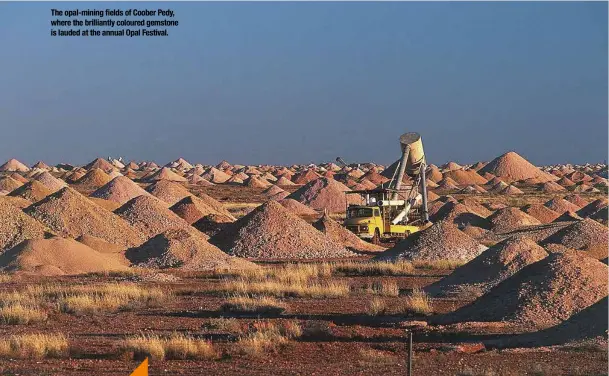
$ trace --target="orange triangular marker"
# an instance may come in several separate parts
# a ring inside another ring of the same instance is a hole
[[[145,358],[145,360],[129,375],[132,376],[148,376],[148,358]]]

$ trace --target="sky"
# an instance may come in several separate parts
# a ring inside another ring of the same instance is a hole
[[[286,164],[331,161],[340,156],[347,162],[389,163],[400,157],[399,135],[412,130],[422,135],[428,163],[488,161],[511,149],[536,164],[603,162],[608,155],[607,34],[607,2],[550,2],[398,3],[296,2],[274,3],[204,2],[156,3],[1,2],[0,13],[0,162],[14,157],[29,165],[37,162],[83,164],[95,158],[109,156],[163,163],[182,157],[196,163]],[[173,9],[180,26],[169,29],[169,37],[51,37],[51,9]]]

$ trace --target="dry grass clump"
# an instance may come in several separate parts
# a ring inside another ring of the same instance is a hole
[[[397,363],[399,358],[395,355],[386,353],[388,352],[372,349],[360,349],[359,353],[360,359],[360,363],[367,364],[371,364],[386,365],[393,364]]]
[[[222,285],[222,289],[227,292],[243,295],[262,295],[278,297],[295,297],[318,298],[335,298],[349,295],[350,289],[348,283],[341,281],[315,282],[301,281],[283,282],[270,280],[268,281],[252,282],[246,279],[238,279],[236,280],[228,280]]]
[[[419,260],[417,261],[412,261],[413,266],[416,268],[438,270],[453,270],[465,264],[467,261],[459,260]]]
[[[425,292],[420,289],[416,288],[412,292],[406,299],[400,309],[404,313],[413,313],[421,315],[430,315],[433,311],[429,298]]]
[[[394,262],[347,262],[339,263],[332,265],[333,270],[338,273],[353,276],[357,275],[364,276],[390,276],[411,275],[414,270],[413,264],[410,262],[401,260]]]
[[[227,275],[230,277],[237,277],[244,280],[252,282],[273,280],[278,282],[296,284],[301,284],[316,279],[330,277],[332,274],[332,268],[330,264],[326,263],[315,264],[313,263],[299,263],[295,264],[289,264],[281,266],[275,266],[263,268],[254,268],[235,271]]]
[[[11,275],[4,273],[0,273],[0,283],[5,283],[9,282],[14,278]]]
[[[249,356],[260,356],[276,351],[287,344],[290,339],[298,337],[302,335],[302,330],[296,321],[288,321],[281,324],[269,322],[263,322],[255,323],[253,331],[240,338],[236,344],[238,353]]]
[[[146,335],[142,334],[125,339],[120,346],[122,352],[128,353],[132,352],[135,359],[139,359],[148,357],[154,360],[173,359],[214,359],[218,357],[218,353],[214,348],[211,342],[194,338],[186,335],[174,333],[170,337],[166,338],[156,335]]]
[[[218,318],[211,318],[208,322],[204,323],[204,327],[208,329],[217,330],[224,332],[235,333],[239,333],[244,331],[244,325],[241,324],[240,321],[234,318],[227,318],[222,317]]]
[[[47,314],[43,311],[35,307],[33,307],[17,303],[15,304],[11,304],[0,307],[0,322],[4,324],[26,324],[44,321],[47,319]]]
[[[259,313],[276,314],[281,313],[287,309],[287,305],[284,303],[279,301],[272,297],[262,296],[257,297],[246,295],[238,295],[231,297],[221,306],[221,310],[227,312]]]
[[[68,355],[69,347],[66,337],[62,334],[29,334],[13,335],[7,338],[0,339],[0,357],[11,358],[16,358],[39,359],[48,357],[57,358]]]
[[[383,299],[378,297],[374,297],[369,303],[367,311],[367,314],[371,316],[375,316],[382,315],[386,314],[388,310],[388,306],[387,305]]]
[[[399,287],[396,281],[375,281],[369,286],[364,290],[368,293],[384,296],[391,296],[395,297],[399,296]]]

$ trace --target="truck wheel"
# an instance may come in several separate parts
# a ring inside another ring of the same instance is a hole
[[[378,229],[378,227],[375,231],[374,235],[372,239],[372,243],[376,245],[380,245],[380,233]]]

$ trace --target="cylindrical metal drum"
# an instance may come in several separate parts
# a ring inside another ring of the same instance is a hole
[[[421,137],[418,133],[414,132],[410,132],[404,134],[400,136],[400,140],[402,151],[403,153],[408,145],[409,147],[409,151],[406,163],[405,172],[408,176],[414,177],[420,173],[420,167],[422,163],[425,163],[425,156]]]

